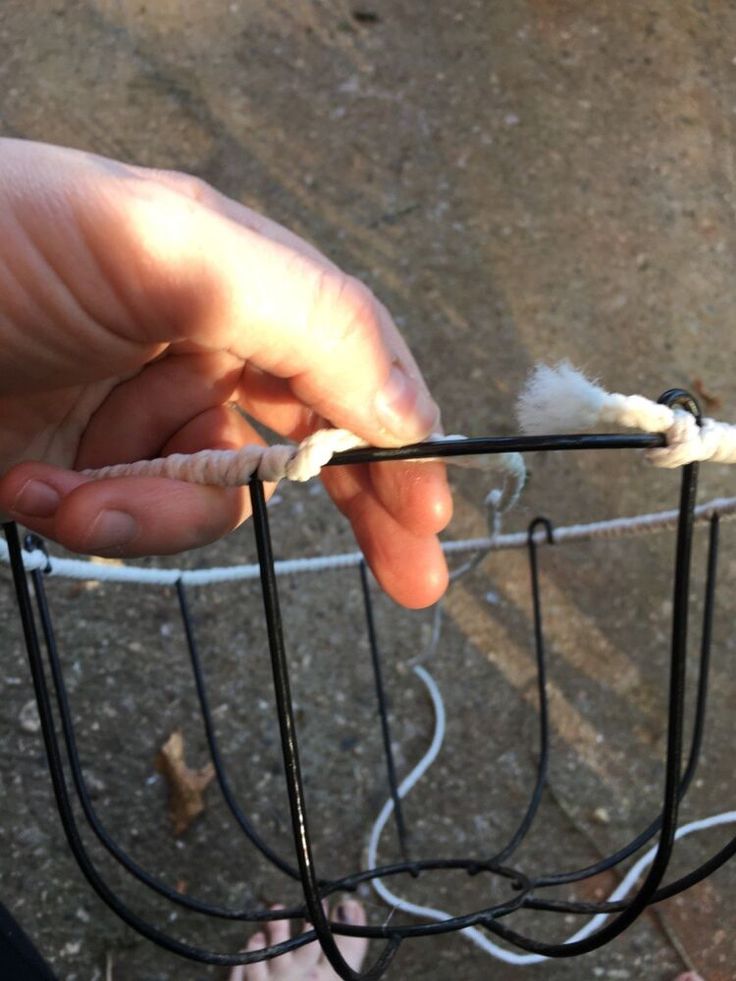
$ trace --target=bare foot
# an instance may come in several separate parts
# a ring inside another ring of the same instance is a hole
[[[695,972],[687,972],[677,976],[673,981],[705,981],[700,975]]]
[[[324,956],[316,940],[294,951],[269,960],[249,965],[235,966],[229,977],[229,981],[339,981],[338,976]],[[290,938],[290,926],[287,920],[266,921],[263,929],[252,936],[245,951],[257,950],[265,946],[280,943]],[[364,938],[335,935],[335,941],[343,957],[354,970],[359,969],[367,952],[368,941]],[[336,908],[334,919],[354,925],[363,925],[366,921],[365,909],[357,900],[346,900]]]

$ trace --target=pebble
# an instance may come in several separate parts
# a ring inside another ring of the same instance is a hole
[[[39,732],[41,725],[35,698],[24,704],[20,711],[18,718],[19,725],[21,730],[26,733],[33,734]]]
[[[86,769],[83,769],[83,774],[87,788],[91,796],[94,798],[106,792],[107,788],[105,781],[93,772]]]
[[[24,850],[35,850],[48,841],[47,836],[38,826],[29,824],[17,832],[18,841],[24,846]]]

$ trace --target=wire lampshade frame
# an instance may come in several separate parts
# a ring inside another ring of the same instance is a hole
[[[682,469],[675,551],[664,784],[658,816],[631,841],[593,865],[561,874],[532,878],[513,865],[513,857],[537,816],[550,764],[549,723],[544,636],[537,553],[540,542],[554,542],[554,530],[547,518],[536,518],[528,527],[527,544],[531,582],[539,716],[539,747],[535,779],[524,814],[509,841],[492,856],[412,858],[396,775],[381,658],[365,565],[359,567],[388,782],[401,858],[393,864],[364,869],[339,879],[326,878],[315,865],[279,602],[279,594],[263,485],[257,478],[250,481],[252,513],[296,863],[279,854],[260,834],[236,799],[219,746],[185,586],[179,579],[176,588],[202,720],[219,789],[240,831],[286,879],[300,883],[304,902],[282,909],[227,907],[185,895],[139,865],[109,833],[96,812],[84,774],[41,568],[26,572],[18,528],[12,523],[4,525],[18,606],[55,798],[67,842],[82,872],[100,899],[137,933],[170,952],[200,963],[229,966],[267,960],[317,940],[336,973],[347,981],[371,981],[382,977],[403,941],[476,927],[522,951],[553,958],[572,958],[604,946],[628,928],[649,905],[678,894],[709,876],[736,854],[736,837],[696,868],[663,887],[677,831],[678,808],[694,777],[704,732],[718,554],[719,514],[709,516],[709,538],[701,643],[692,733],[688,748],[684,742],[689,597],[698,467],[692,463]],[[508,894],[500,903],[437,922],[356,926],[328,918],[324,898],[374,880],[452,869],[502,879]],[[74,795],[88,825],[104,848],[132,877],[174,905],[211,917],[248,922],[305,918],[313,927],[287,941],[254,951],[223,953],[203,949],[169,935],[131,909],[100,874],[87,849],[75,811]],[[576,434],[448,440],[393,449],[365,448],[335,454],[329,466],[511,452],[641,449],[664,446],[664,435]],[[624,862],[656,837],[657,845],[651,867],[631,897],[613,902],[584,902],[545,897],[545,889],[587,880]],[[514,912],[525,909],[561,914],[608,914],[608,921],[585,938],[563,943],[544,942],[510,927]],[[361,936],[384,942],[378,958],[366,970],[355,971],[344,959],[334,938],[340,935]],[[669,390],[659,402],[685,407],[699,419],[698,403],[683,390]],[[35,535],[26,540],[28,550],[44,547]]]

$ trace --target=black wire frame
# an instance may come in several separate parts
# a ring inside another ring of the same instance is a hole
[[[381,978],[403,940],[478,925],[521,949],[550,957],[572,957],[602,947],[629,926],[649,904],[674,895],[709,875],[736,854],[736,837],[699,867],[666,886],[661,886],[672,852],[679,803],[693,780],[704,730],[718,552],[718,515],[711,517],[700,662],[692,737],[686,768],[682,768],[689,587],[698,465],[683,467],[676,544],[668,709],[668,732],[662,807],[659,815],[627,845],[590,867],[531,879],[506,864],[530,828],[541,800],[549,759],[549,726],[542,613],[536,550],[540,540],[554,543],[554,530],[547,518],[534,519],[529,528],[528,539],[540,716],[540,748],[536,780],[527,810],[506,846],[489,858],[411,859],[393,759],[380,656],[365,566],[360,567],[368,636],[401,861],[334,880],[319,878],[314,861],[301,770],[266,504],[261,482],[253,479],[250,488],[261,581],[297,867],[278,854],[257,832],[232,792],[214,731],[203,670],[183,582],[176,586],[205,732],[220,788],[236,823],[263,855],[289,878],[300,880],[305,903],[282,910],[227,908],[183,895],[141,868],[114,840],[97,816],[84,780],[41,569],[31,572],[69,771],[86,821],[104,847],[132,876],[167,899],[196,912],[225,919],[253,921],[306,917],[314,928],[287,941],[255,951],[230,954],[205,950],[169,936],[131,910],[101,877],[84,844],[72,805],[17,529],[13,524],[5,525],[18,604],[54,792],[67,840],[84,876],[101,899],[138,933],[169,951],[194,961],[225,966],[251,963],[276,956],[317,939],[338,976],[348,980]],[[439,922],[359,927],[327,919],[322,900],[338,890],[352,890],[368,880],[445,868],[463,869],[471,875],[490,873],[506,879],[512,892],[506,902]],[[496,437],[387,449],[368,448],[335,455],[330,465],[488,453],[647,448],[664,445],[662,435],[601,435]],[[659,842],[651,869],[633,898],[612,903],[588,903],[547,899],[538,894],[546,888],[586,879],[624,861],[659,833]],[[617,914],[609,923],[577,943],[544,943],[514,931],[501,921],[520,908],[584,914]],[[340,934],[384,939],[385,945],[375,964],[358,973],[345,962],[333,937]],[[661,397],[664,402],[683,406],[699,417],[697,405],[687,393],[675,389]],[[34,537],[28,545],[37,549],[43,544]]]

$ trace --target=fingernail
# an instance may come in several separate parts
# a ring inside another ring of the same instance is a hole
[[[60,496],[56,490],[48,484],[34,479],[29,479],[22,486],[13,502],[11,510],[20,514],[36,518],[43,518],[52,516],[56,511],[60,502]]]
[[[138,531],[138,525],[130,514],[116,510],[105,510],[100,513],[91,526],[88,534],[86,547],[91,551],[121,547],[129,543],[136,535]]]
[[[381,425],[390,436],[403,442],[408,442],[422,439],[439,425],[439,409],[427,392],[404,372],[399,366],[393,365],[387,382],[383,389],[377,393],[375,400],[375,410]]]

